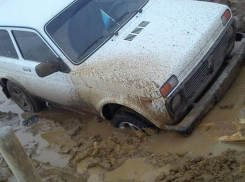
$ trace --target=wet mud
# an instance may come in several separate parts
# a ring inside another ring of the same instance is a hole
[[[211,181],[223,182],[234,181],[242,182],[245,181],[245,76],[245,66],[243,65],[241,72],[239,76],[221,101],[215,105],[213,109],[206,115],[190,137],[184,137],[173,133],[161,131],[156,135],[149,136],[139,131],[135,133],[129,129],[124,130],[114,129],[110,122],[105,120],[101,121],[97,117],[86,114],[80,114],[59,108],[48,108],[38,114],[38,122],[28,126],[21,125],[23,121],[33,115],[32,113],[23,113],[13,101],[7,99],[1,91],[0,94],[0,127],[8,125],[12,127],[23,146],[32,160],[34,165],[45,182],[115,182],[154,182]],[[245,32],[245,19],[244,13],[245,1],[225,0],[226,1],[215,0],[215,2],[223,3],[229,5],[232,9],[238,24],[239,31]],[[0,156],[0,181],[18,182],[1,155]]]
[[[194,131],[190,137],[184,137],[173,133],[161,131],[157,135],[149,136],[139,131],[135,133],[128,128],[126,130],[114,129],[109,121],[103,120],[102,122],[96,117],[85,114],[80,114],[59,108],[48,108],[38,114],[38,121],[30,126],[25,126],[21,122],[34,114],[28,113],[22,113],[11,100],[7,100],[1,92],[0,95],[0,125],[3,126],[9,125],[13,127],[23,146],[29,155],[44,181],[50,182],[81,181],[97,182],[132,181],[148,182],[157,181],[221,181],[245,181],[245,142],[244,138],[245,110],[245,66],[243,66],[240,75],[221,101],[210,111]],[[0,181],[16,182],[15,178],[2,157],[0,155]]]
[[[244,175],[245,171],[245,152],[239,152],[232,150],[227,150],[218,156],[206,157],[200,156],[192,157],[179,155],[179,156],[175,158],[182,158],[173,164],[167,173],[165,172],[161,173],[154,181],[183,181],[187,182],[192,181],[220,181],[224,182],[237,181],[244,181],[245,179]]]
[[[0,153],[0,181],[8,181],[9,178],[13,175],[10,169],[5,161],[1,155]]]

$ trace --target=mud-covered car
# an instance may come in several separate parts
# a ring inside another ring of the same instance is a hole
[[[77,111],[83,110],[99,114],[104,118],[112,121],[114,126],[122,128],[128,125],[135,129],[144,129],[154,127],[178,132],[182,134],[190,134],[193,128],[212,105],[220,99],[237,74],[244,55],[244,44],[241,45],[237,53],[231,58],[230,53],[234,45],[236,34],[236,30],[231,11],[228,6],[198,1],[180,0],[67,0],[60,1],[56,0],[49,1],[41,0],[34,1],[28,0],[17,1],[6,0],[0,4],[0,72],[1,85],[6,96],[13,99],[25,112],[37,112],[45,107],[45,101],[53,103]]]

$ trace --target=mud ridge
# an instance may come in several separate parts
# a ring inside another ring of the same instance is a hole
[[[179,181],[188,182],[202,181],[207,182],[213,181],[220,182],[228,182],[233,181],[240,182],[245,181],[245,152],[238,152],[234,150],[228,150],[217,156],[209,156],[205,157],[201,156],[194,157],[186,156],[179,160],[178,158],[178,162],[174,161],[173,162],[169,171],[169,173],[162,173],[154,180],[158,182],[160,181],[165,182],[181,182]]]

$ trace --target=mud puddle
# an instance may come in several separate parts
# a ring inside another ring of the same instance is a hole
[[[163,132],[147,141],[145,145],[146,150],[157,154],[161,154],[168,151],[177,153],[178,152],[190,152],[194,155],[206,155],[210,153],[214,155],[219,155],[223,152],[229,148],[234,149],[238,151],[244,151],[245,147],[244,129],[245,119],[245,79],[244,81],[245,73],[245,66],[243,66],[241,72],[239,76],[228,91],[221,101],[215,105],[215,106],[204,118],[200,124],[196,128],[191,136],[187,138],[176,134]],[[224,142],[223,138],[231,138],[235,133],[238,139],[236,140],[231,140],[228,142]],[[237,133],[241,133],[239,135]]]
[[[161,173],[165,172],[168,173],[171,167],[168,165],[161,167],[157,169],[154,169],[154,166],[146,163],[146,158],[138,158],[134,159],[130,159],[126,161],[123,165],[116,169],[109,172],[105,175],[105,180],[109,182],[116,181],[119,179],[124,180],[131,181],[129,180],[142,181],[150,181],[153,179],[157,178],[160,172]]]
[[[109,122],[105,121],[101,122],[95,117],[87,115],[83,115],[57,108],[47,109],[40,113],[38,123],[30,127],[22,127],[20,122],[33,114],[27,113],[22,113],[21,109],[12,101],[7,99],[0,91],[0,127],[8,125],[12,126],[21,142],[44,180],[48,182],[63,182],[68,181],[73,182],[90,181],[88,182],[113,181],[201,181],[245,181],[245,142],[245,134],[244,130],[245,118],[245,67],[243,67],[239,76],[222,100],[212,109],[198,126],[190,137],[184,137],[171,133],[162,132],[155,136],[149,138],[140,133],[135,134],[130,131],[122,131],[113,129]],[[238,23],[238,30],[245,33],[245,25],[244,12],[245,1],[225,0],[226,1],[215,0],[215,2],[223,3],[230,6]],[[17,181],[0,154],[0,181],[16,182]]]
[[[0,127],[8,125],[12,126],[21,142],[44,180],[49,182],[78,181],[100,182],[107,181],[143,181],[147,182],[158,181],[245,181],[244,173],[245,171],[245,145],[243,137],[245,136],[244,128],[245,120],[245,67],[243,66],[239,76],[222,100],[212,109],[198,126],[190,137],[185,137],[175,134],[167,132],[160,132],[158,135],[149,137],[140,132],[135,133],[130,130],[124,130],[114,129],[109,121],[102,121],[93,116],[83,114],[79,114],[59,108],[46,109],[42,112],[36,114],[39,116],[37,124],[27,127],[21,126],[21,121],[33,115],[29,113],[22,113],[18,107],[11,100],[7,100],[1,92],[0,95]],[[2,157],[0,155],[0,181],[15,181],[13,175]]]

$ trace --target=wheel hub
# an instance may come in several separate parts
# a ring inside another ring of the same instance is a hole
[[[133,131],[138,130],[140,130],[137,126],[131,123],[127,122],[121,122],[119,125],[120,130],[121,129],[125,129],[126,126],[129,126]]]
[[[17,102],[23,109],[23,110],[30,111],[32,110],[32,107],[30,103],[25,95],[22,91],[17,88],[13,88],[12,91],[13,95],[15,98]]]

